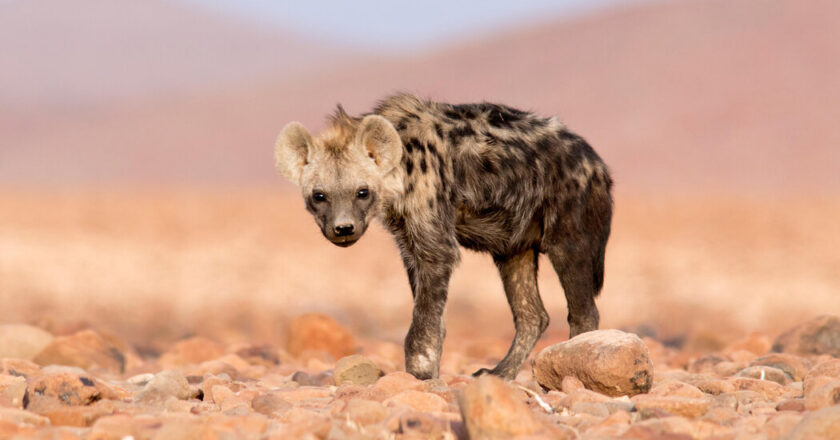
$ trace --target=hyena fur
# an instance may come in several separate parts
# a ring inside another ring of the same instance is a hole
[[[443,315],[450,277],[459,257],[459,246],[491,254],[499,271],[514,320],[515,336],[508,353],[495,368],[476,371],[513,379],[550,322],[537,287],[538,255],[545,252],[559,277],[567,300],[570,337],[598,328],[599,316],[594,300],[603,286],[605,250],[612,217],[611,179],[607,167],[587,142],[556,120],[502,105],[487,103],[454,105],[428,101],[405,93],[385,98],[368,114],[352,118],[339,106],[324,132],[313,138],[299,122],[289,123],[280,134],[274,150],[278,172],[301,187],[307,210],[312,213],[324,236],[338,246],[348,246],[358,241],[374,216],[395,236],[408,276],[414,300],[412,319],[405,342],[406,371],[421,379],[437,378],[445,332]]]

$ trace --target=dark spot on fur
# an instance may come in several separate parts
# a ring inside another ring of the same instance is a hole
[[[406,171],[408,175],[411,175],[413,171],[414,164],[411,158],[407,158],[406,161]]]
[[[411,154],[413,151],[417,146],[417,140],[414,138],[408,138],[404,143],[404,148],[407,153]]]
[[[443,129],[439,123],[435,123],[434,126],[435,131],[438,137],[438,138],[443,139],[444,137]]]
[[[439,159],[437,160],[442,160],[440,154],[437,150],[436,145],[433,143],[428,143],[427,145],[429,153]]]
[[[409,182],[406,188],[405,193],[408,194],[412,193],[414,190],[414,186],[413,182]]]
[[[449,133],[450,141],[452,145],[457,145],[461,142],[462,138],[475,135],[475,132],[471,126],[467,124],[453,128]]]
[[[423,174],[427,173],[427,162],[425,157],[422,157],[420,163],[420,167],[421,171]]]
[[[485,157],[483,157],[481,161],[481,166],[483,171],[487,173],[494,174],[498,171],[497,170],[495,163],[489,158]]]
[[[462,119],[461,115],[458,111],[453,108],[454,109],[448,109],[444,110],[444,116],[450,119],[456,120],[460,120]]]

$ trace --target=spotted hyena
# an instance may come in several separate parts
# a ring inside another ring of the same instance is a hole
[[[396,238],[408,276],[414,300],[412,320],[405,342],[406,371],[421,379],[438,377],[444,330],[443,315],[450,277],[459,257],[459,246],[491,254],[498,268],[513,315],[516,333],[508,353],[495,368],[479,370],[509,378],[514,377],[550,321],[536,286],[539,253],[547,254],[565,290],[571,336],[598,328],[599,316],[594,300],[603,285],[605,247],[609,236],[612,212],[611,178],[605,164],[585,140],[554,119],[500,105],[487,103],[454,105],[428,101],[404,93],[384,99],[368,114],[352,118],[339,106],[324,132],[314,137],[299,123],[293,121],[282,130],[275,147],[276,166],[281,175],[300,185],[307,210],[312,213],[324,236],[339,247],[353,245],[364,233],[371,219],[377,217]]]

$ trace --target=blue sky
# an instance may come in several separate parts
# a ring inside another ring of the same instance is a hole
[[[275,0],[178,0],[200,4],[222,11],[241,15],[272,27],[280,27],[329,41],[340,41],[350,44],[382,49],[429,46],[448,38],[488,32],[497,27],[507,28],[534,19],[547,19],[562,15],[578,14],[596,8],[633,2],[638,0],[498,0],[472,1],[444,0],[409,1],[355,0],[351,1],[329,0],[279,1]]]

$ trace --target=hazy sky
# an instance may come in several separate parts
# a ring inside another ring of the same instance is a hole
[[[492,31],[496,27],[510,27],[520,22],[543,17],[547,19],[563,14],[573,14],[600,7],[633,2],[638,0],[497,0],[471,1],[445,0],[410,1],[388,0],[304,0],[300,1],[270,0],[179,0],[205,5],[224,11],[243,15],[271,26],[279,26],[309,35],[319,36],[326,40],[336,40],[378,48],[392,48],[404,46],[421,46],[432,44],[445,38]]]

